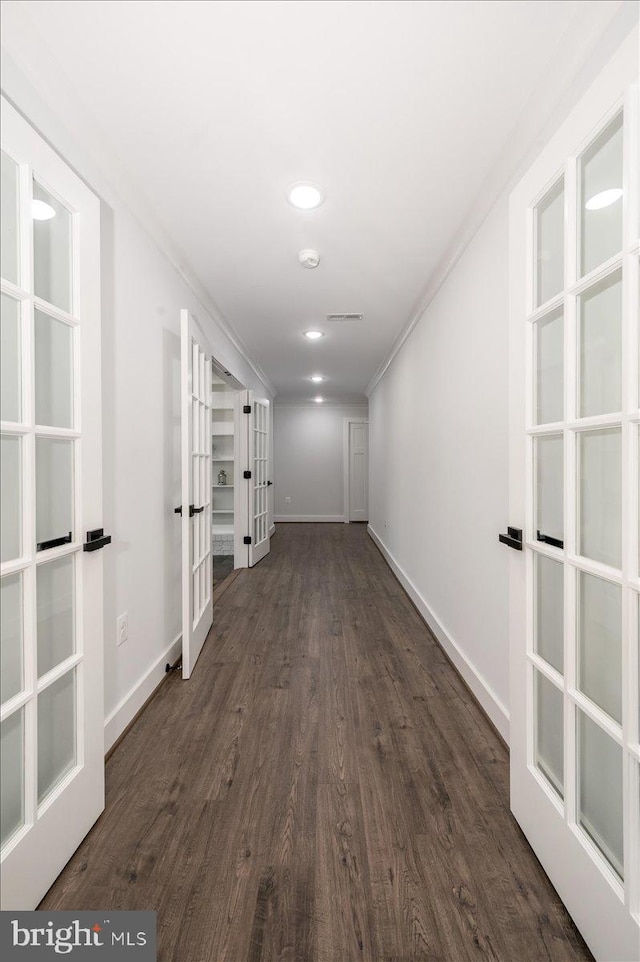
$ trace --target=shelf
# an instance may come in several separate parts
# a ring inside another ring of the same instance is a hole
[[[233,436],[234,432],[234,427],[233,422],[212,422],[212,436]]]
[[[218,514],[231,515],[234,513],[233,508],[229,509],[212,509],[212,514],[214,515]]]
[[[223,462],[234,462],[234,459],[235,460],[233,456],[228,456],[230,457],[214,457],[212,458],[212,462],[216,463]]]
[[[234,534],[234,524],[213,524],[212,527],[212,535],[221,534]]]
[[[211,486],[215,489],[220,490],[228,489],[232,489],[234,488],[234,484],[232,483],[228,483],[223,485],[215,484],[215,483]]]

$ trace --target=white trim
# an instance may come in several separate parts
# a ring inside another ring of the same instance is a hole
[[[465,215],[464,221],[432,273],[426,288],[388,354],[367,385],[365,393],[369,398],[376,387],[500,198],[516,184],[521,174],[539,154],[541,142],[545,143],[560,125],[583,94],[591,79],[582,77],[588,59],[597,57],[604,62],[634,26],[634,4],[591,2],[587,8],[581,7],[558,43],[557,52],[547,65],[541,79],[521,113],[518,121],[505,142],[504,148],[478,193],[477,198]],[[564,91],[564,96],[558,105],[558,91]]]
[[[274,516],[274,527],[275,523],[290,522],[328,522],[333,523],[337,522],[342,523],[345,517],[341,514],[339,515],[293,515],[289,516],[285,515],[280,515]]]
[[[343,418],[343,512],[344,510],[343,520],[345,524],[349,523],[350,507],[350,499],[349,495],[350,487],[350,423],[364,423],[369,424],[369,417],[348,416]]]
[[[52,52],[36,32],[28,15],[16,4],[10,4],[3,11],[4,34],[7,38],[12,31],[21,38],[18,61],[16,48],[2,50],[2,88],[4,94],[20,114],[27,120],[84,182],[100,197],[105,196],[101,187],[88,182],[78,169],[86,158],[133,215],[158,249],[191,290],[199,302],[273,397],[277,392],[271,381],[251,355],[239,336],[223,316],[202,283],[187,265],[181,251],[165,231],[149,203],[143,198],[125,167],[102,135],[92,116],[52,57]],[[71,110],[79,119],[84,134],[82,162],[78,158],[78,152],[64,127],[59,126],[58,118],[65,116],[65,108]],[[228,364],[224,349],[216,351],[217,359],[231,372],[236,365],[232,361]],[[30,86],[40,102],[36,104],[30,90],[25,96],[23,77]],[[55,124],[43,113],[41,104],[55,113]]]
[[[510,718],[508,710],[479,671],[462,650],[403,569],[390,552],[369,523],[367,529],[370,536],[379,549],[394,574],[416,607],[419,613],[434,636],[474,695],[505,742],[509,745]]]
[[[293,400],[281,399],[279,400],[274,400],[273,404],[274,408],[291,407],[306,408],[316,408],[320,410],[328,408],[348,408],[361,409],[368,412],[368,400],[361,401],[326,401],[321,404],[310,400],[291,399]]]
[[[270,538],[274,535],[276,530],[275,523],[272,523],[272,524],[269,530],[269,538]]]
[[[148,699],[154,692],[165,676],[167,663],[174,664],[180,656],[182,641],[181,632],[177,637],[161,654],[142,677],[135,684],[105,719],[104,728],[105,753],[110,749]]]

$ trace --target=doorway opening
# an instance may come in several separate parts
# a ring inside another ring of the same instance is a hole
[[[236,467],[240,458],[238,441],[241,397],[245,394],[243,386],[221,365],[213,358],[212,363],[212,558],[213,588],[217,590],[239,565],[235,549],[236,528],[240,520],[238,498],[239,488],[236,482]]]

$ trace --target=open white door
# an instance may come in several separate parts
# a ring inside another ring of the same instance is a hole
[[[638,680],[638,615],[640,592],[638,526],[638,456],[640,433],[638,326],[638,125],[637,86],[628,86],[637,76],[637,30],[592,86],[511,196],[510,524],[514,526],[503,539],[515,550],[510,559],[510,608],[511,804],[513,813],[597,960],[636,962],[640,957],[640,766]]]
[[[34,909],[104,808],[103,607],[103,546],[112,540],[102,534],[102,470],[99,200],[10,105],[2,98],[2,436],[1,613],[2,617],[1,740],[1,881],[2,909]]]
[[[249,501],[250,541],[248,549],[250,567],[258,563],[270,550],[269,522],[268,517],[268,487],[272,484],[268,477],[270,437],[269,400],[256,398],[250,390],[248,394],[248,446],[251,477],[249,481]]]
[[[212,355],[205,336],[198,324],[187,310],[181,310],[181,384],[182,406],[182,503],[179,509],[182,516],[182,676],[189,679],[212,624],[212,433],[211,414],[212,392]]]

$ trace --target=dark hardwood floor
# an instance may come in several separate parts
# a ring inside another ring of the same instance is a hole
[[[214,555],[212,567],[213,575],[213,583],[214,587],[219,586],[234,570],[234,555]]]
[[[532,962],[592,959],[587,949],[508,810],[508,752],[433,639],[361,525],[280,524],[269,555],[252,571],[241,571],[214,608],[214,627],[190,681],[171,675],[107,763],[107,809],[41,904],[41,909],[153,909],[158,911],[159,959],[181,962],[406,962],[410,960]]]

